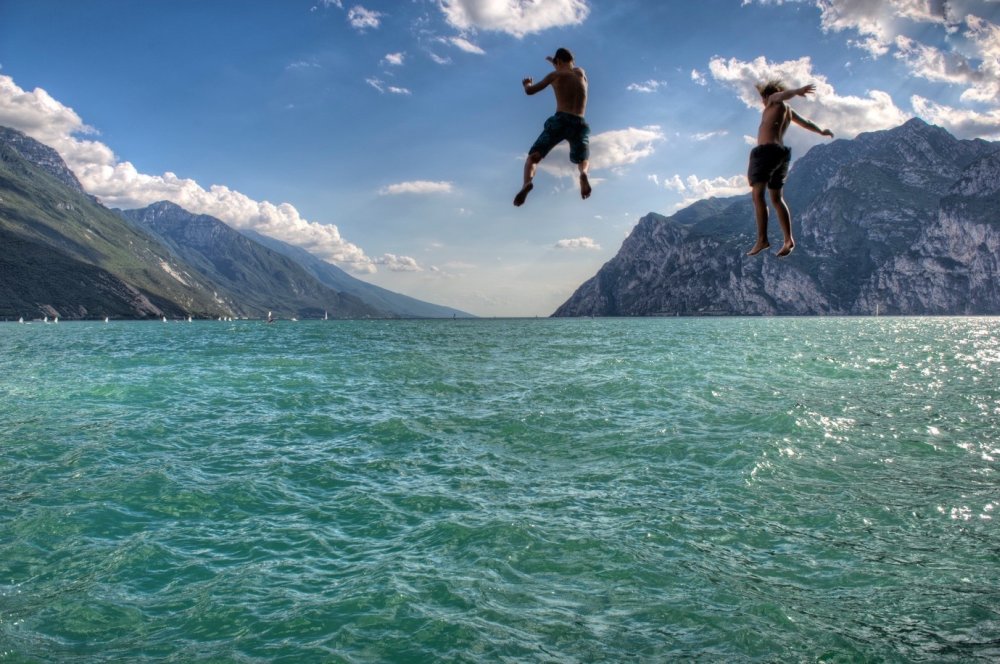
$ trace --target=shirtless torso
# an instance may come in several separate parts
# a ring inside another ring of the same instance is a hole
[[[792,110],[782,101],[767,104],[763,112],[758,132],[757,145],[776,144],[781,145],[792,116]]]

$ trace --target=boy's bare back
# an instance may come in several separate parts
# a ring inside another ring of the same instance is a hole
[[[588,82],[586,74],[582,68],[571,66],[566,63],[558,63],[549,58],[556,68],[536,84],[529,78],[522,80],[526,93],[532,95],[551,85],[556,98],[556,111],[567,113],[581,117],[585,117],[588,87]]]
[[[555,71],[550,74],[553,78],[552,84],[556,99],[556,111],[584,117],[586,108],[588,83],[586,74],[582,68],[574,67],[575,68]]]

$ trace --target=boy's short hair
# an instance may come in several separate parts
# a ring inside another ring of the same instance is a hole
[[[571,63],[575,60],[572,54],[568,49],[564,48],[558,48],[553,57],[553,61]]]
[[[760,94],[762,98],[766,99],[769,96],[778,92],[784,91],[786,87],[784,83],[781,79],[771,79],[765,82],[756,84],[756,88]]]

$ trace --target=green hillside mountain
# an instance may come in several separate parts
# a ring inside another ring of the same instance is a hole
[[[58,316],[62,318],[237,317],[264,318],[270,311],[279,317],[395,318],[469,316],[462,311],[423,302],[362,282],[305,251],[255,233],[241,234],[214,217],[193,214],[169,202],[160,202],[140,210],[111,211],[86,192],[55,150],[13,129],[0,126],[0,320]]]
[[[7,130],[0,138],[0,264],[0,318],[32,318],[57,314],[64,318],[90,318],[113,316],[136,318],[189,315],[206,316],[232,315],[228,307],[213,296],[214,288],[153,238],[135,229],[112,212],[52,172],[63,160],[37,159],[45,146],[19,134],[22,146],[2,139],[13,130]]]

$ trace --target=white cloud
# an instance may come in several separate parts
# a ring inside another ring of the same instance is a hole
[[[980,13],[996,16],[997,4],[995,0],[952,0],[948,2],[929,0],[890,0],[882,2],[869,2],[865,0],[825,0],[820,3],[822,29],[836,31],[855,30],[865,41],[854,44],[866,49],[875,56],[883,55],[895,48],[895,56],[906,63],[913,74],[927,79],[965,86],[962,101],[995,103],[1000,93],[1000,25],[980,17]],[[919,40],[933,36],[935,25],[940,31],[940,37],[946,38],[947,50],[928,45]]]
[[[408,88],[387,85],[380,79],[372,77],[374,78],[367,78],[366,83],[381,93],[387,93],[401,95],[412,95],[411,91]]]
[[[485,54],[485,51],[481,48],[462,37],[451,37],[448,41],[461,50],[468,53],[480,55]]]
[[[707,86],[707,80],[705,74],[701,72],[696,69],[691,70],[691,80],[695,83],[701,86]]]
[[[701,179],[694,175],[690,175],[683,179],[675,173],[671,178],[663,180],[662,184],[663,188],[679,193],[683,196],[683,200],[677,207],[685,207],[698,200],[714,197],[727,197],[745,194],[749,192],[749,187],[746,176],[740,175],[729,177],[719,177],[708,179]],[[654,175],[648,178],[659,185],[659,179]]]
[[[915,75],[934,80],[943,80],[966,87],[961,97],[962,101],[982,102],[996,105],[1000,94],[1000,26],[969,14],[963,22],[966,27],[965,36],[971,56],[969,57],[956,51],[944,52],[902,37],[897,39],[898,57],[905,60]]]
[[[961,127],[966,131],[979,126],[979,136],[996,136],[1000,124],[992,123],[1000,98],[1000,26],[996,22],[998,0],[820,0],[811,0],[820,9],[820,24],[824,31],[855,33],[858,39],[849,39],[847,43],[865,50],[875,58],[891,53],[905,64],[914,76],[963,87],[962,102],[987,104],[993,108],[985,112],[955,109],[963,120],[942,125]],[[782,4],[763,0],[756,0],[764,4]],[[935,105],[939,110],[947,107]]]
[[[655,144],[666,139],[659,126],[649,126],[642,128],[629,128],[621,130],[614,130],[594,135],[590,139],[590,157],[589,161],[591,170],[618,169],[634,163],[653,154],[655,150]],[[547,157],[540,163],[539,167],[549,173],[561,177],[575,177],[578,172],[577,167],[568,160],[568,146],[564,141],[551,151]],[[592,177],[591,184],[596,183]]]
[[[732,58],[726,60],[717,56],[710,61],[709,68],[714,79],[735,91],[749,109],[761,109],[761,100],[754,84],[775,77],[781,78],[790,86],[799,86],[811,83],[816,86],[815,94],[809,97],[797,97],[790,103],[802,115],[812,120],[821,127],[830,128],[839,137],[852,137],[862,132],[896,127],[907,120],[910,115],[897,107],[888,93],[878,90],[869,90],[866,97],[840,96],[824,76],[813,73],[810,57],[782,62],[769,62],[762,56],[748,62]],[[821,140],[818,136],[800,131],[788,134],[793,148]],[[802,143],[808,135],[810,143]]]
[[[627,90],[643,93],[649,93],[656,92],[661,86],[665,86],[667,82],[650,79],[642,83],[633,83],[627,86]]]
[[[451,64],[451,59],[446,57],[440,56],[430,51],[428,54],[432,61],[433,61],[437,64],[442,65]]]
[[[110,207],[132,208],[144,206],[162,200],[169,200],[194,213],[211,215],[238,229],[250,229],[304,248],[325,259],[340,264],[357,272],[375,272],[375,263],[360,247],[343,239],[336,225],[308,221],[290,204],[254,200],[223,185],[213,185],[206,189],[192,179],[182,178],[171,172],[155,175],[139,173],[132,163],[118,160],[112,150],[101,142],[77,139],[74,134],[95,134],[72,109],[57,101],[40,88],[30,92],[24,91],[8,76],[0,75],[0,125],[12,127],[57,150],[86,190]]]
[[[575,250],[579,249],[586,250],[600,250],[601,246],[592,238],[586,236],[569,239],[561,239],[555,243],[554,248],[558,249]]]
[[[444,181],[432,181],[419,180],[393,184],[379,189],[379,195],[422,194],[451,193],[453,190],[453,183]]]
[[[321,68],[319,64],[315,62],[307,61],[297,61],[290,64],[286,66],[286,70],[293,71],[299,71],[311,69]]]
[[[394,272],[420,272],[424,270],[414,258],[406,256],[399,256],[389,253],[385,253],[382,257],[378,258],[375,262]]]
[[[704,132],[693,134],[692,138],[696,141],[702,142],[713,138],[726,136],[729,134],[728,130],[718,130],[710,132]]]
[[[347,18],[350,25],[358,31],[363,32],[368,29],[377,29],[380,25],[380,19],[383,15],[381,12],[369,10],[359,5],[353,7],[348,11]]]
[[[383,61],[389,65],[400,66],[404,65],[405,54],[401,52],[391,53],[385,55]]]
[[[586,0],[438,0],[439,7],[449,24],[463,32],[477,29],[507,33],[518,38],[548,29],[580,24],[588,17],[590,9]]]
[[[991,140],[1000,140],[1000,109],[995,108],[986,112],[980,112],[964,109],[958,109],[936,103],[918,95],[914,95],[910,99],[916,114],[929,123],[941,126],[960,138],[983,138]]]

